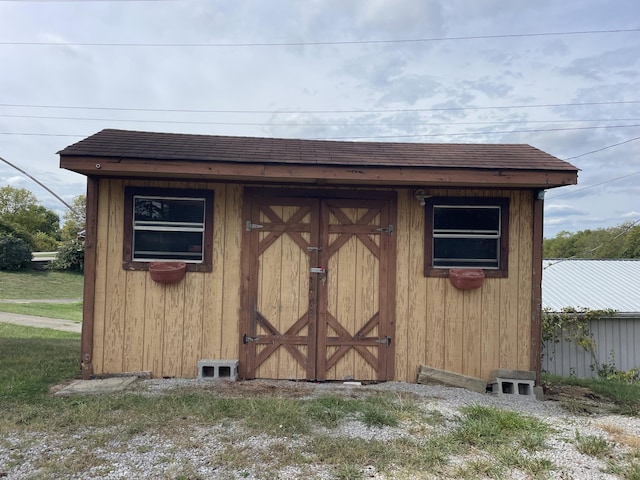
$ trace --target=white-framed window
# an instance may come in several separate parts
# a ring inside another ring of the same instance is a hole
[[[206,203],[205,198],[176,197],[166,197],[134,195],[133,200],[133,236],[132,261],[179,260],[190,263],[202,263],[204,256],[205,209]]]
[[[448,197],[433,197],[425,200],[426,229],[425,254],[425,273],[429,276],[440,276],[439,270],[447,271],[452,268],[477,268],[485,270],[486,276],[507,276],[508,235],[508,211],[509,203],[507,198]]]
[[[202,270],[209,271],[211,267],[210,253],[213,227],[213,192],[205,190],[145,188],[139,187],[126,187],[125,192],[125,246],[123,256],[125,268],[144,269],[146,264],[153,261],[181,261],[186,262],[189,270]]]

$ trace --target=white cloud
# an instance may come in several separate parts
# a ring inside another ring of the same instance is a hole
[[[466,110],[471,107],[638,101],[640,39],[636,33],[496,38],[402,43],[231,48],[54,46],[0,46],[0,111],[1,155],[34,175],[67,199],[85,191],[84,177],[58,169],[57,151],[105,127],[210,134],[297,137],[400,137],[404,141],[528,143],[564,159],[637,137],[637,127],[543,131],[566,128],[639,123],[636,119],[638,103],[524,108]],[[0,2],[0,27],[4,41],[70,43],[249,43],[370,40],[480,36],[634,28],[630,21],[640,17],[640,4],[635,0],[618,0],[615,9],[600,0],[533,1],[473,0],[306,0],[247,0],[239,3],[214,0],[207,2],[55,2]],[[581,170],[578,185],[547,192],[547,236],[560,229],[580,229],[616,225],[640,202],[640,177],[633,176],[594,187],[599,182],[640,171],[640,140],[573,160]],[[398,112],[287,114],[162,112],[10,107],[6,104],[85,106],[189,110],[267,110],[271,111],[423,109],[419,111]],[[44,199],[47,195],[38,186],[0,167],[0,182],[18,182]],[[146,123],[140,121],[201,122],[197,123]],[[522,133],[491,133],[525,129]],[[20,118],[15,116],[80,118]]]
[[[572,215],[584,215],[584,212],[572,206],[563,204],[546,204],[544,210],[547,217],[564,217]]]
[[[638,211],[631,211],[626,213],[625,213],[620,216],[622,218],[640,218],[640,212]]]

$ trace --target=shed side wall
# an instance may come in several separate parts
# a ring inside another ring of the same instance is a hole
[[[119,373],[125,371],[149,370],[155,376],[193,377],[197,375],[197,360],[204,358],[221,359],[239,357],[240,273],[242,222],[242,186],[234,184],[101,179],[99,186],[94,325],[93,374]],[[409,189],[398,189],[396,284],[395,380],[415,382],[417,367],[422,364],[487,379],[492,369],[500,367],[529,370],[530,364],[530,339],[533,212],[533,194],[528,191],[431,190],[430,195],[473,196],[506,196],[510,197],[510,253],[508,278],[487,278],[480,289],[462,292],[454,288],[446,278],[424,278],[424,211]],[[126,185],[161,187],[214,189],[215,193],[214,214],[213,272],[187,272],[185,280],[175,285],[163,285],[153,282],[145,271],[125,271],[122,267],[124,189]]]
[[[396,345],[396,376],[398,380],[414,382],[419,364],[481,378],[489,379],[490,371],[497,368],[530,370],[533,215],[533,193],[529,191],[502,191],[434,190],[427,192],[435,196],[506,196],[510,198],[509,246],[509,273],[507,278],[487,278],[479,290],[461,291],[452,286],[447,278],[423,277],[424,245],[424,211],[410,190],[398,190],[398,230]]]
[[[93,364],[95,374],[119,373],[125,371],[151,371],[154,377],[170,376],[194,378],[197,374],[197,360],[204,358],[237,358],[238,351],[239,286],[240,282],[241,190],[239,185],[188,182],[144,181],[101,179],[99,187],[99,202],[96,269]],[[159,187],[212,189],[215,193],[213,263],[214,267],[211,273],[187,272],[184,281],[173,285],[164,285],[153,282],[146,271],[128,271],[122,269],[124,187],[128,185]]]

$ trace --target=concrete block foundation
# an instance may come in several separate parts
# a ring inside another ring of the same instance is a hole
[[[213,380],[219,380],[236,381],[238,377],[238,367],[239,361],[236,359],[218,360],[204,359],[199,361],[198,362],[198,379]]]

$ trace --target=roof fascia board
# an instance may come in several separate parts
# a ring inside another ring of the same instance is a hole
[[[570,170],[536,170],[458,169],[426,167],[377,167],[275,164],[218,162],[126,159],[115,159],[100,157],[60,156],[60,167],[86,175],[132,176],[214,179],[240,181],[317,183],[336,184],[344,183],[378,185],[406,185],[443,186],[449,185],[464,186],[487,186],[537,188],[548,188],[577,184],[577,172]]]

